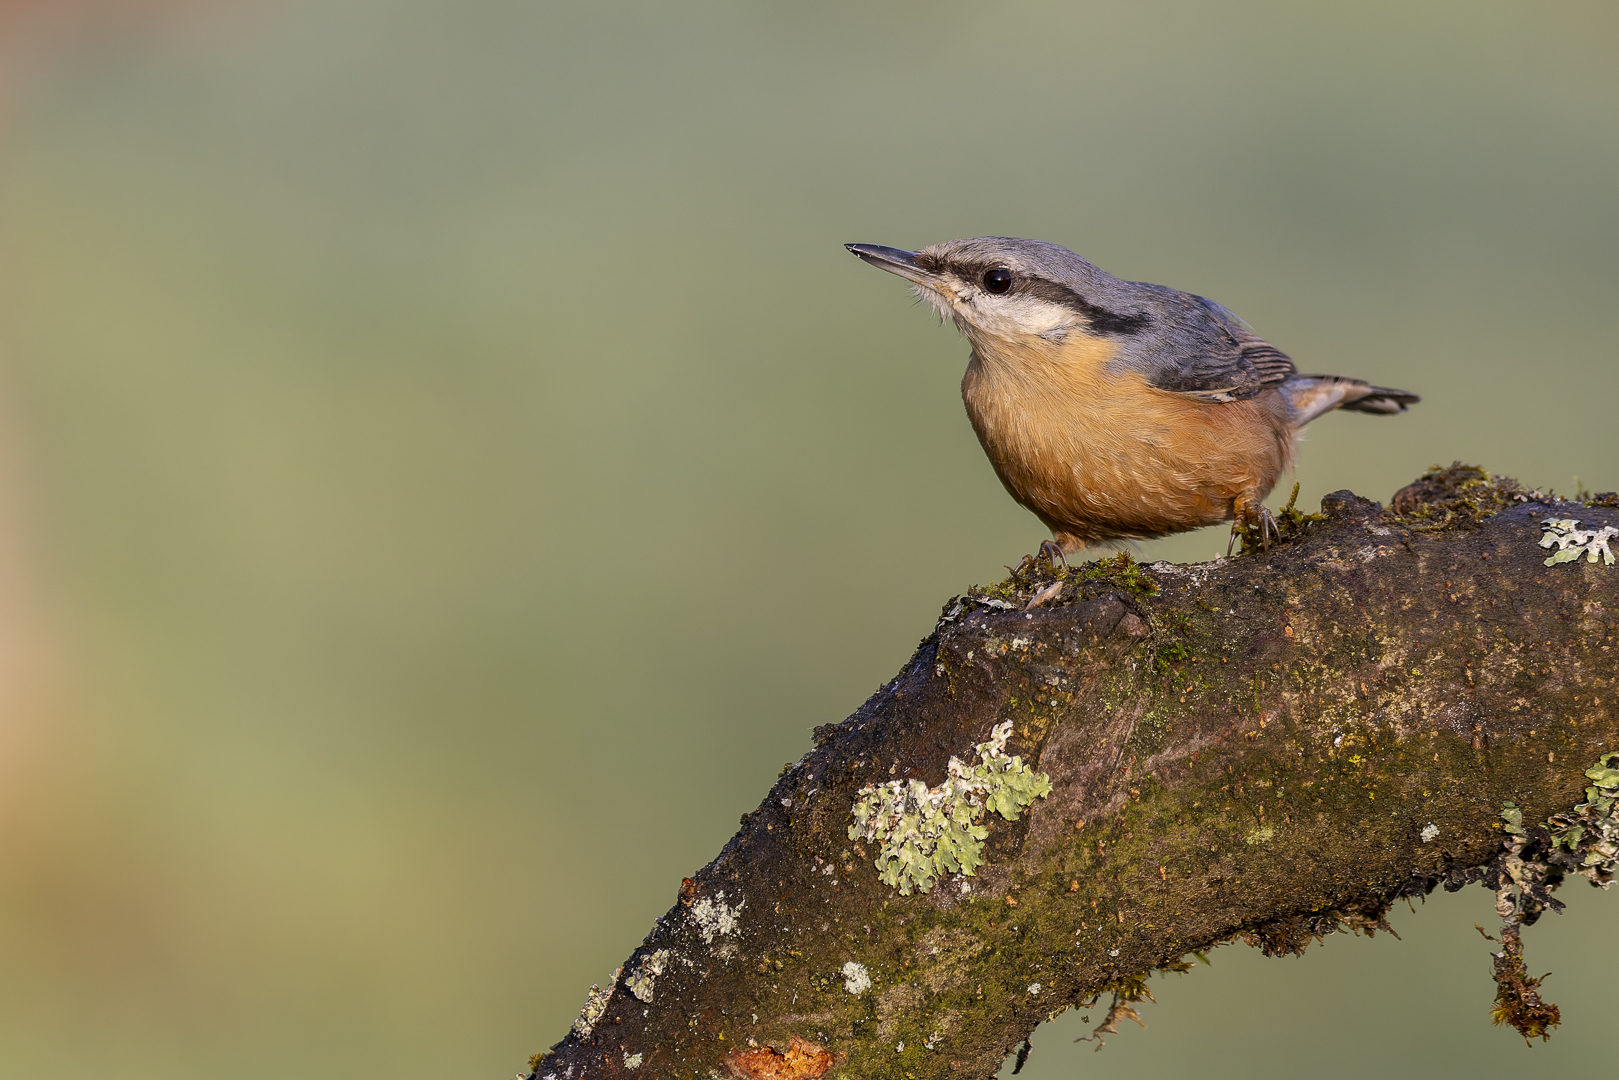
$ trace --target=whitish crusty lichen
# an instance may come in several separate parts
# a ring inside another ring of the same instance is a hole
[[[671,952],[666,949],[660,949],[644,957],[634,973],[625,981],[625,985],[635,997],[644,1002],[649,1003],[653,1001],[655,979],[663,972]]]
[[[952,756],[944,783],[933,788],[918,780],[888,782],[863,788],[852,809],[854,822],[849,828],[848,837],[881,843],[875,865],[883,882],[898,889],[901,895],[929,891],[940,876],[950,872],[971,876],[982,862],[981,853],[988,829],[980,823],[987,809],[1010,821],[1017,820],[1021,809],[1052,791],[1048,776],[1028,768],[1018,756],[1006,754],[1005,747],[1013,725],[1009,720],[993,728],[990,741],[976,745],[979,762],[970,766]]]
[[[845,981],[845,989],[852,995],[859,996],[871,988],[872,982],[868,969],[857,961],[850,960],[844,964],[842,971]]]
[[[590,987],[585,1004],[572,1026],[572,1030],[582,1039],[589,1037],[594,1027],[605,1011],[611,995],[611,989],[615,985],[622,971],[621,967],[615,970],[605,990],[594,984]]]
[[[1600,529],[1578,530],[1579,520],[1547,518],[1542,523],[1544,531],[1539,543],[1542,548],[1555,548],[1559,549],[1543,562],[1547,566],[1576,561],[1584,554],[1590,564],[1600,561],[1605,565],[1612,565],[1616,560],[1609,544],[1611,538],[1619,537],[1619,528],[1605,526]]]
[[[738,916],[745,902],[740,900],[735,906],[724,903],[725,894],[722,890],[712,898],[704,896],[691,906],[691,913],[706,944],[712,944],[716,936],[724,936],[735,932],[739,925]]]

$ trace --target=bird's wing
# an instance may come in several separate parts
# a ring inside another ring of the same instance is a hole
[[[1297,370],[1290,357],[1254,334],[1233,314],[1208,299],[1181,293],[1168,300],[1169,318],[1153,348],[1140,358],[1148,383],[1158,389],[1184,394],[1212,404],[1248,399],[1294,375]]]

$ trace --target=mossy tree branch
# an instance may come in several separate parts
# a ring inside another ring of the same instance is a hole
[[[951,605],[905,669],[844,723],[816,729],[816,748],[786,771],[716,859],[683,884],[678,900],[563,1041],[534,1063],[536,1077],[990,1077],[1037,1024],[1103,991],[1138,986],[1140,976],[1240,933],[1270,951],[1292,950],[1341,925],[1376,925],[1392,899],[1477,877],[1503,851],[1502,806],[1510,800],[1533,823],[1582,801],[1585,768],[1619,743],[1619,568],[1583,560],[1545,566],[1542,520],[1580,518],[1585,528],[1619,525],[1619,510],[1564,501],[1447,471],[1398,500],[1401,516],[1343,491],[1326,498],[1321,520],[1293,516],[1289,538],[1269,551],[1193,567],[1106,562],[1064,576],[1029,572]],[[1005,749],[1051,780],[1015,822],[989,812],[975,875],[947,874],[909,896],[880,881],[872,842],[850,838],[851,811],[864,792],[895,779],[941,786],[1005,720],[1014,722]]]

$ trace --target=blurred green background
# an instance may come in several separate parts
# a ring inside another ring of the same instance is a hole
[[[14,52],[0,201],[4,362],[0,426],[0,1075],[13,1078],[501,1077],[564,1033],[591,983],[604,980],[822,723],[842,719],[903,662],[947,598],[1036,547],[1043,531],[1001,491],[964,420],[957,389],[967,347],[841,243],[916,245],[981,233],[1053,239],[1120,275],[1203,292],[1237,311],[1308,370],[1357,375],[1426,396],[1406,417],[1329,416],[1312,429],[1298,469],[1305,503],[1341,486],[1383,499],[1431,463],[1466,459],[1559,490],[1618,488],[1619,182],[1619,10],[1600,2],[1134,3],[543,3],[530,0],[303,0],[119,22]],[[1395,919],[1404,941],[1335,939],[1298,961],[1227,947],[1191,975],[1156,981],[1161,1004],[1093,1056],[1072,1016],[1040,1031],[1025,1076],[1393,1077],[1606,1068],[1616,1004],[1611,955],[1619,901],[1581,886],[1526,938],[1566,1026],[1533,1050],[1488,1022],[1487,893],[1441,896]],[[1219,529],[1143,547],[1145,558],[1207,559],[1225,547]]]

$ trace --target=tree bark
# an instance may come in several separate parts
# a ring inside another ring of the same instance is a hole
[[[1111,990],[1125,1006],[1144,975],[1240,933],[1269,951],[1293,951],[1334,928],[1376,926],[1391,900],[1476,878],[1502,852],[1502,805],[1514,802],[1528,824],[1581,801],[1585,769],[1619,745],[1619,567],[1581,560],[1546,566],[1542,520],[1577,517],[1585,528],[1619,524],[1611,497],[1590,506],[1445,469],[1399,495],[1400,515],[1343,491],[1326,497],[1321,519],[1284,512],[1284,540],[1263,552],[1187,567],[1108,560],[1064,575],[1026,571],[986,594],[953,600],[907,666],[845,722],[816,729],[816,748],[787,770],[714,861],[682,884],[678,899],[563,1040],[532,1063],[534,1077],[991,1077],[1038,1023]],[[1010,719],[1007,747],[1052,784],[1014,821],[984,812],[983,865],[906,895],[879,880],[875,844],[850,835],[853,806],[872,785],[913,778],[934,787]]]

